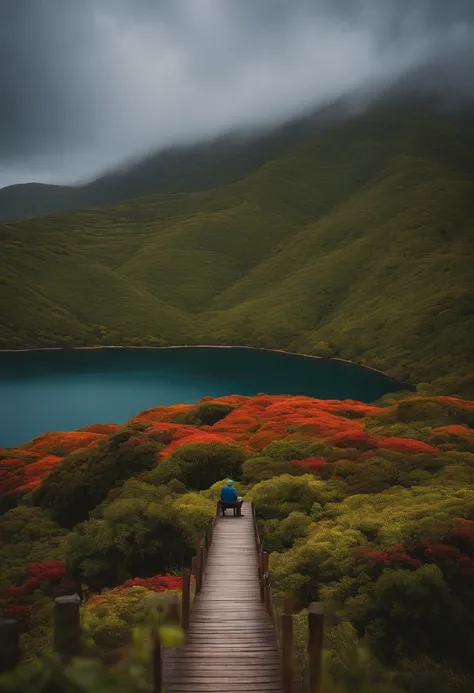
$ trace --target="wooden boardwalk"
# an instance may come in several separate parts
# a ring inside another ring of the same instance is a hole
[[[229,515],[217,521],[205,571],[202,590],[196,597],[193,605],[187,645],[165,661],[164,672],[165,690],[169,693],[281,693],[281,661],[274,627],[260,598],[256,551],[251,505],[244,503],[242,517]]]

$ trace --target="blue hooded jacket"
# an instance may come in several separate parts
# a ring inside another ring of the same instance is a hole
[[[235,489],[229,484],[228,484],[221,489],[221,500],[225,502],[233,502],[237,501],[238,497],[238,495]]]

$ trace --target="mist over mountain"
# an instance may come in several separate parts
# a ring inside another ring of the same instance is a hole
[[[474,66],[474,5],[468,0],[400,1],[350,0],[258,0],[88,0],[78,3],[73,0],[18,0],[0,6],[0,41],[2,110],[0,114],[0,186],[33,181],[66,185],[92,179],[132,158],[144,157],[175,145],[187,145],[221,136],[228,132],[247,132],[275,127],[349,95],[353,109],[363,109],[385,90],[411,74],[416,91],[437,90],[449,104],[473,97],[472,70]]]

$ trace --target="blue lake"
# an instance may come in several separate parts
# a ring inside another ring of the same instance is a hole
[[[401,389],[402,384],[372,370],[334,360],[322,360],[287,354],[240,348],[225,349],[196,347],[159,350],[121,349],[0,353],[0,447],[16,446],[44,432],[72,430],[95,423],[122,423],[144,409],[165,404],[192,403],[205,396],[215,397],[233,394],[254,396],[258,393],[306,395],[326,399],[355,399],[365,402],[374,401],[385,393]]]

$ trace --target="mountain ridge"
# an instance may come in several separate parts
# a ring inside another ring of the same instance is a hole
[[[466,130],[472,130],[473,102],[455,93],[443,80],[435,87],[440,78],[438,71],[415,70],[395,84],[390,85],[376,96],[369,90],[362,94],[352,93],[279,125],[263,127],[247,132],[232,131],[191,144],[174,145],[150,154],[138,155],[82,184],[62,185],[31,182],[11,185],[0,188],[0,222],[10,222],[70,210],[114,205],[126,200],[156,194],[198,192],[237,182],[267,163],[283,155],[295,145],[365,112],[378,109],[383,113],[407,109],[462,125]],[[432,86],[420,91],[419,85],[425,83]]]
[[[439,390],[469,394],[473,387],[469,353],[474,334],[472,307],[474,303],[472,225],[474,218],[474,156],[469,137],[445,122],[400,112],[375,110],[304,141],[239,182],[204,192],[157,195],[131,200],[110,208],[79,210],[1,226],[4,330],[0,345],[6,347],[91,344],[154,345],[207,343],[279,348],[309,354],[336,355],[383,370],[398,379],[413,382],[436,382]]]
[[[287,148],[336,122],[348,117],[349,107],[344,101],[340,100],[305,116],[293,119],[279,126],[262,128],[249,133],[231,132],[190,145],[175,145],[141,157],[135,157],[81,185],[54,185],[34,182],[10,185],[0,189],[0,222],[16,221],[72,209],[109,206],[133,198],[156,194],[196,192],[235,182],[249,174],[268,161],[282,154]]]

